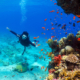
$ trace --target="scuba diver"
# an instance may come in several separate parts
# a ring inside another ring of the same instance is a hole
[[[24,46],[24,50],[22,54],[23,55],[26,49],[26,46],[27,48],[30,44],[35,47],[39,47],[33,43],[29,40],[29,36],[28,32],[24,31],[21,35],[18,34],[13,31],[11,31],[7,26],[6,29],[10,31],[12,33],[18,37],[19,37],[19,41],[18,42],[22,44]]]

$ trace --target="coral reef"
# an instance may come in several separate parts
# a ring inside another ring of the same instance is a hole
[[[80,57],[80,48],[79,44],[80,46],[80,41],[76,40],[78,39],[80,35],[80,31],[78,31],[75,37],[73,34],[69,34],[66,38],[64,37],[60,39],[61,40],[56,42],[59,46],[58,45],[59,51],[57,51],[58,55],[56,56],[55,57],[55,52],[52,52],[49,57],[51,57],[51,61],[49,62],[48,69],[49,73],[50,74],[55,76],[51,76],[51,79],[50,77],[49,79],[50,75],[47,75],[49,76],[45,79],[48,80],[56,80],[54,79],[59,80],[80,80],[80,59],[79,61]],[[50,43],[50,45],[53,47],[49,47],[52,49],[54,47],[55,50],[56,48],[55,49],[56,45],[55,47],[53,46],[57,44],[55,44],[53,45],[54,40],[51,45]]]
[[[57,5],[61,7],[64,11],[66,14],[70,14],[71,13],[78,16],[79,14],[80,16],[80,0],[55,0],[57,1]]]
[[[48,75],[47,79],[50,80],[52,80],[54,76],[53,74],[48,74]]]
[[[52,53],[54,53],[54,55],[57,55],[57,53],[59,50],[59,42],[58,44],[57,40],[52,41],[54,40],[51,39],[47,39],[49,40],[47,42],[49,46],[52,50]]]

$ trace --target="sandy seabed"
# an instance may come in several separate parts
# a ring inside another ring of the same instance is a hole
[[[18,38],[12,34],[1,34],[0,37],[0,80],[44,80],[45,78],[46,76],[47,78],[48,73],[48,69],[46,72],[45,70],[48,65],[50,60],[46,54],[46,53],[51,51],[52,50],[49,48],[47,43],[45,42],[47,41],[42,38],[37,39],[41,42],[38,43],[41,44],[40,46],[36,48],[36,47],[31,46],[27,47],[26,51],[23,56],[21,55],[23,51],[24,47],[19,43],[17,42],[18,40]],[[17,64],[21,62],[22,60],[24,63],[24,59],[27,58],[27,61],[26,61],[28,64],[28,70],[26,72],[22,73],[18,73],[17,71],[13,71],[13,68],[15,68]],[[33,41],[33,36],[31,36],[30,40]],[[44,69],[41,70],[41,67],[44,66]],[[43,56],[40,60],[39,57],[40,57]],[[44,55],[46,59],[44,61]],[[33,68],[33,70],[29,70],[32,68]],[[43,49],[43,51],[40,50]]]

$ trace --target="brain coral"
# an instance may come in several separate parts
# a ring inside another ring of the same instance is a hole
[[[74,52],[74,50],[71,46],[67,46],[65,47],[66,53],[67,54]]]

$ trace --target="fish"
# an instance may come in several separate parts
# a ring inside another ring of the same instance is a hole
[[[44,38],[47,39],[47,37]]]
[[[53,11],[49,11],[49,13],[55,12],[55,10],[51,10]]]
[[[58,10],[57,15],[59,12]]]
[[[73,20],[75,20],[75,16],[74,15]]]
[[[41,77],[40,78],[41,80]]]
[[[60,28],[63,29],[65,30],[66,28],[66,24],[65,24]]]
[[[80,21],[77,21],[78,24]]]
[[[39,38],[39,36],[37,37],[32,37],[35,39]]]
[[[43,51],[43,49],[40,50]]]
[[[51,30],[56,29],[52,27]]]
[[[51,39],[55,37],[53,36],[51,36]]]
[[[42,69],[44,67],[41,67],[41,71]]]
[[[68,32],[65,32],[65,36],[67,33]]]
[[[47,30],[49,30],[48,28]]]
[[[73,27],[75,27],[75,23],[73,23]]]
[[[59,25],[57,27],[61,26],[61,24],[57,24]]]
[[[36,45],[38,46],[42,45],[40,44]]]
[[[37,40],[33,40],[33,41],[38,43],[40,41]]]
[[[54,25],[51,21],[51,26],[53,26]]]
[[[15,75],[12,75],[13,78]]]
[[[46,19],[48,18],[44,19],[44,21],[48,20]]]
[[[32,71],[34,68],[29,69]]]
[[[57,3],[54,3],[55,6]]]
[[[3,76],[6,77],[8,76]]]
[[[44,65],[43,68],[44,70]]]
[[[45,70],[46,72],[47,70],[47,66]]]
[[[40,33],[43,34],[45,35],[45,33]]]
[[[41,28],[45,30],[45,27],[43,27]]]
[[[61,14],[62,16],[62,11]]]

